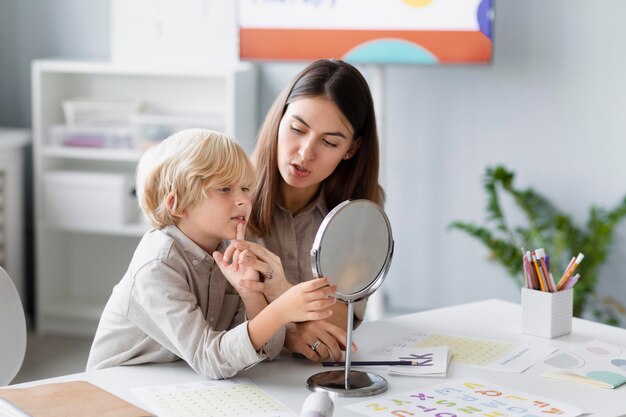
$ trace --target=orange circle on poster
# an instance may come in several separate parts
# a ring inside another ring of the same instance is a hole
[[[427,5],[431,3],[433,1],[431,0],[402,0],[404,3],[410,6],[415,7],[422,7]]]

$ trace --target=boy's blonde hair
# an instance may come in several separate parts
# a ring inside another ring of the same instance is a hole
[[[243,186],[251,188],[254,181],[254,168],[245,152],[235,140],[215,131],[199,129],[189,129],[175,133],[157,145],[147,150],[139,161],[136,177],[136,186],[139,204],[143,214],[153,227],[160,229],[167,225],[177,224],[177,216],[201,201],[205,196],[205,191],[208,186],[218,184],[226,186]]]

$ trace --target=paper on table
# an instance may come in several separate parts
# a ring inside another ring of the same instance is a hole
[[[573,417],[581,415],[583,411],[577,406],[564,402],[553,400],[530,393],[516,390],[473,378],[465,378],[448,382],[431,387],[417,388],[410,391],[372,398],[366,401],[344,406],[346,408],[365,415],[375,417],[386,417],[420,415],[439,416],[466,415],[472,414],[479,415],[517,415],[524,416],[555,415],[562,417]]]
[[[154,413],[160,417],[190,417],[194,416],[213,417],[242,417],[246,416],[267,417],[293,417],[297,415],[275,399],[262,390],[250,380],[245,378],[235,378],[235,379],[215,381],[205,381],[197,383],[179,384],[136,388],[132,390],[148,407]]]
[[[516,373],[521,373],[554,352],[556,348],[520,344],[483,339],[433,334],[432,335],[415,332],[406,336],[384,345],[372,352],[375,355],[390,355],[395,347],[420,347],[449,346],[452,354],[451,363],[485,369]]]
[[[622,347],[606,342],[598,340],[593,340],[571,351],[557,353],[544,361],[547,364],[556,368],[541,374],[545,377],[579,383],[590,384],[606,388],[616,388],[626,383],[626,353]]]
[[[448,346],[439,346],[441,347],[419,348],[394,348],[390,360],[407,360],[416,361],[417,365],[405,366],[389,366],[388,373],[399,375],[433,377],[446,377],[448,365],[451,355]]]
[[[66,417],[79,416],[96,416],[137,417],[150,416],[151,414],[95,385],[85,381],[75,381],[70,382],[43,384],[24,388],[9,388],[0,390],[0,397],[4,398],[32,417],[53,417],[62,416]]]

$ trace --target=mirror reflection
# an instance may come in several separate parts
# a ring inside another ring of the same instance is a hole
[[[312,253],[313,273],[317,276],[327,276],[337,287],[337,297],[345,301],[356,301],[369,295],[376,288],[371,288],[385,273],[390,261],[393,242],[391,236],[391,230],[388,220],[380,208],[374,203],[368,200],[355,200],[342,203],[330,212],[320,227],[314,243]]]

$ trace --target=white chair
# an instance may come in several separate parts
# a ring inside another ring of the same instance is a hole
[[[8,385],[16,375],[20,369],[25,356],[26,346],[26,322],[24,312],[19,294],[13,282],[4,269],[0,266],[0,386]]]

